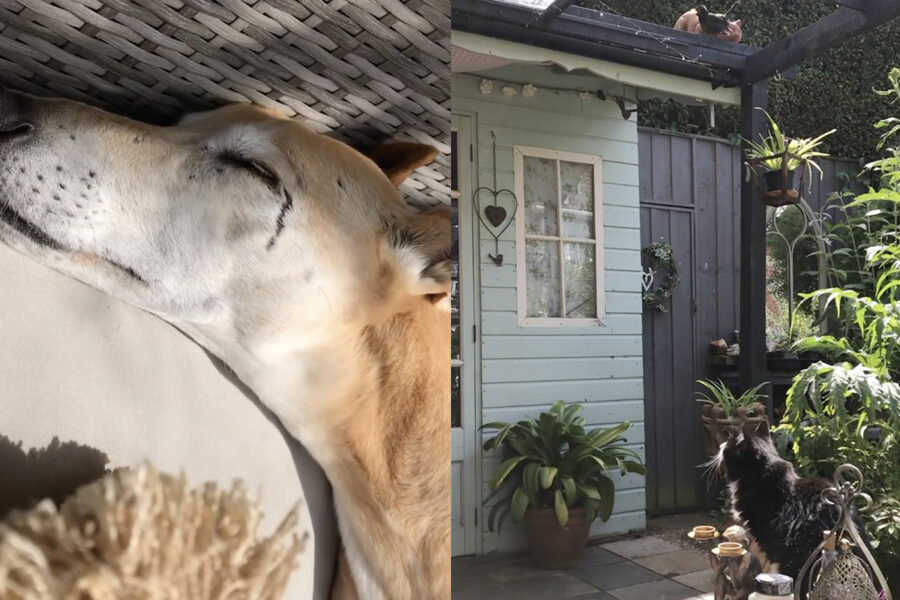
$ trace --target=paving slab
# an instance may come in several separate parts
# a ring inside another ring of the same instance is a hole
[[[702,592],[714,592],[715,588],[715,574],[710,568],[705,570],[677,576],[673,578],[676,581]]]
[[[673,577],[689,573],[697,572],[709,567],[710,563],[708,557],[690,550],[679,550],[674,552],[643,558],[636,559],[634,562],[663,575],[667,577]]]
[[[503,585],[489,579],[485,573],[467,570],[463,571],[454,568],[451,581],[451,595],[453,599],[478,600],[496,600],[499,595],[503,593]]]
[[[515,600],[543,600],[552,599],[567,600],[581,597],[597,592],[597,589],[584,581],[572,575],[565,573],[549,573],[544,576],[509,582],[502,585],[503,592],[500,598]],[[494,600],[499,597],[495,596]]]
[[[608,590],[609,594],[620,600],[691,600],[696,598],[697,590],[668,579],[661,580],[638,584],[623,588]]]
[[[565,600],[616,600],[616,598],[602,591],[598,591],[585,595],[580,595],[572,597]]]
[[[627,560],[622,556],[598,546],[586,547],[581,563],[582,566],[590,566],[610,564]]]
[[[645,536],[638,538],[618,541],[602,545],[602,548],[622,556],[629,559],[635,559],[674,552],[683,548],[658,536]]]
[[[499,583],[507,583],[525,580],[538,577],[543,577],[549,574],[561,572],[541,569],[533,565],[527,557],[518,563],[512,564],[498,565],[487,574],[490,579]]]
[[[663,579],[660,575],[650,570],[631,562],[619,562],[603,565],[583,566],[575,571],[575,575],[586,582],[604,591],[636,584]]]

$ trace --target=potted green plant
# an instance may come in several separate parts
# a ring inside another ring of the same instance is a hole
[[[536,419],[527,416],[517,423],[495,422],[483,425],[482,429],[498,430],[495,436],[483,443],[486,451],[502,449],[503,460],[490,480],[491,493],[485,500],[486,505],[497,498],[488,515],[488,529],[499,528],[507,515],[517,522],[523,522],[531,554],[537,564],[546,568],[568,568],[576,565],[585,547],[591,523],[596,519],[608,520],[614,508],[615,488],[611,473],[646,473],[638,453],[624,445],[625,439],[622,435],[631,425],[626,421],[612,428],[585,430],[586,422],[579,414],[583,406],[559,401]]]
[[[701,408],[701,421],[704,438],[704,446],[707,456],[711,457],[717,454],[721,443],[727,440],[731,432],[741,428],[742,424],[748,421],[755,422],[768,422],[766,408],[758,401],[765,396],[759,393],[768,382],[763,382],[737,395],[725,384],[720,380],[697,380],[698,384],[706,388],[706,392],[698,391],[698,401],[704,404]]]
[[[822,176],[822,171],[815,159],[828,156],[825,152],[817,150],[826,137],[834,133],[836,128],[811,138],[790,138],[784,135],[783,131],[767,112],[763,111],[766,115],[770,125],[768,135],[761,135],[759,142],[742,138],[749,148],[746,154],[748,168],[755,176],[761,169],[766,188],[764,199],[775,205],[783,204],[785,196],[797,201],[800,197],[795,188],[796,172],[803,167],[811,180],[813,168]]]
[[[767,319],[767,336],[769,340],[767,344],[767,365],[770,370],[779,371],[799,371],[802,367],[805,359],[814,362],[822,356],[798,349],[795,343],[799,340],[816,335],[816,329],[813,317],[800,309],[789,310],[786,301],[776,296],[775,301],[775,310],[767,305],[766,313]]]

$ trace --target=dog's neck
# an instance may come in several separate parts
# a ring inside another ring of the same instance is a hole
[[[430,539],[451,519],[446,495],[449,488],[450,412],[449,383],[449,313],[424,297],[400,312],[377,322],[344,329],[319,346],[278,352],[272,351],[226,360],[295,438],[300,441],[325,470],[333,487],[342,538],[358,587],[365,587],[368,578],[373,588],[359,590],[360,597],[414,597],[417,590],[409,588],[410,582],[436,586],[449,570],[449,539]],[[423,565],[419,556],[446,556],[446,565]]]

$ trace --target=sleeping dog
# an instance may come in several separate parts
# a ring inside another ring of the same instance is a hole
[[[413,144],[384,145],[370,158],[298,123],[250,106],[232,106],[186,117],[175,127],[153,127],[71,101],[42,99],[0,90],[0,240],[37,261],[164,319],[228,364],[323,467],[333,487],[343,550],[333,590],[333,598],[398,599],[450,598],[450,574],[449,255],[449,210],[412,213],[395,188],[409,173],[434,158],[434,148]]]

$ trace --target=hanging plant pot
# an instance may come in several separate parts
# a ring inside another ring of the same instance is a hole
[[[787,190],[794,190],[797,170],[795,169],[786,172],[782,169],[766,171],[763,176],[767,192],[773,192]]]
[[[784,169],[766,171],[762,177],[766,191],[762,195],[762,200],[766,205],[776,207],[791,204],[799,203],[800,195],[798,191],[795,187],[796,169],[788,171]]]
[[[721,407],[708,404],[703,404],[701,408],[701,422],[705,451],[708,457],[717,456],[721,444],[729,439],[733,431],[738,430],[747,422],[760,423],[768,422],[765,405],[757,404],[750,409],[738,408],[736,417],[726,417],[725,413]]]
[[[821,352],[815,351],[804,351],[798,354],[801,361],[803,367],[807,367],[820,361],[824,360],[825,356]]]
[[[554,508],[528,509],[524,518],[524,526],[531,558],[538,567],[551,570],[572,568],[578,565],[583,554],[589,534],[590,526],[583,507],[570,507],[568,522],[566,528],[560,527]]]
[[[784,350],[773,351],[767,352],[767,369],[774,371],[784,371],[795,372],[803,369],[803,362],[795,352]]]

